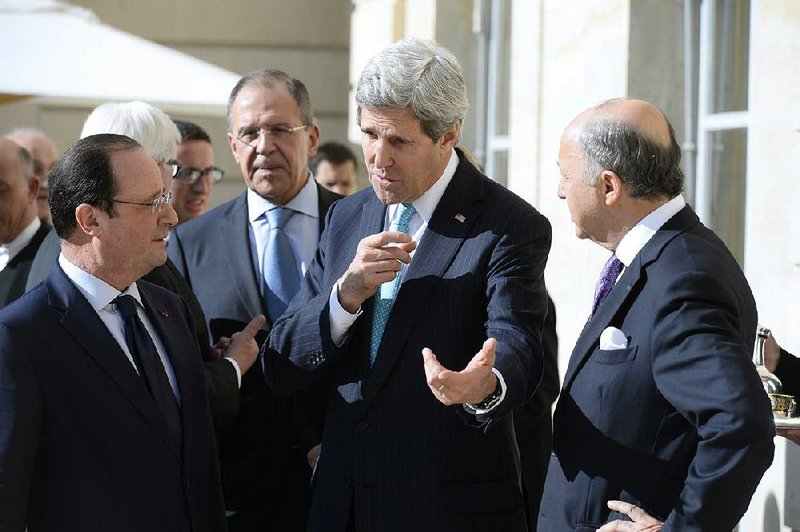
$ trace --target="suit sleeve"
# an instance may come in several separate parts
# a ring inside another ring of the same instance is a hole
[[[657,312],[653,336],[653,375],[659,391],[696,429],[698,437],[697,447],[679,500],[665,522],[663,530],[732,530],[736,524],[736,518],[745,512],[758,483],[773,458],[775,428],[768,402],[756,373],[742,331],[745,326],[740,319],[735,295],[711,275],[695,271],[676,276],[665,290],[664,300]]]
[[[266,381],[277,395],[289,396],[318,382],[327,374],[332,362],[347,350],[347,340],[339,348],[333,342],[330,331],[329,298],[333,283],[325,274],[326,255],[332,239],[330,234],[331,220],[338,204],[333,204],[328,211],[326,222],[315,257],[304,277],[299,294],[295,296],[287,309],[272,327],[268,340],[262,348]]]
[[[33,369],[20,346],[15,345],[11,332],[6,325],[0,323],[0,530],[23,531],[26,525],[26,515],[40,437],[43,409],[41,398]]]

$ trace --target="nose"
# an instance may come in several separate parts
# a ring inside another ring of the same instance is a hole
[[[256,149],[257,153],[262,154],[266,154],[272,152],[275,148],[275,141],[273,137],[263,130],[260,130],[259,135],[257,140]]]
[[[165,225],[169,227],[173,227],[177,225],[178,221],[178,217],[176,212],[171,202],[163,205],[159,214],[159,225]]]
[[[563,178],[559,180],[559,186],[558,184],[557,194],[560,199],[566,199],[566,196],[564,190],[564,182]]]
[[[192,186],[192,190],[197,194],[210,194],[211,188],[211,181],[209,176],[204,174],[195,181]]]
[[[376,168],[385,168],[392,165],[392,149],[390,144],[382,139],[378,139],[374,144],[374,148],[373,163]]]

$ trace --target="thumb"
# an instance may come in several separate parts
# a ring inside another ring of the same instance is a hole
[[[492,338],[488,338],[483,344],[481,350],[477,352],[471,360],[468,366],[484,366],[493,367],[495,361],[496,339]]]
[[[428,379],[432,378],[434,375],[438,374],[441,369],[443,369],[441,365],[438,361],[435,355],[431,349],[426,347],[422,351],[423,358],[424,364],[424,370]]]
[[[257,333],[263,326],[266,322],[265,316],[261,314],[257,314],[245,327],[240,333],[253,339]]]

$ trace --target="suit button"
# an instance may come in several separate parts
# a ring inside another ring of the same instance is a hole
[[[369,425],[367,421],[365,420],[361,420],[357,422],[356,428],[361,431],[365,431],[368,427]]]

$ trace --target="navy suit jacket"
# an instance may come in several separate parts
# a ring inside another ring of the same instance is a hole
[[[0,312],[0,530],[32,532],[70,530],[93,531],[226,531],[219,472],[199,353],[185,305],[177,296],[144,281],[138,283],[147,315],[157,330],[173,366],[181,396],[182,441],[176,441],[140,377],[102,321],[60,267],[54,267],[45,282]]]
[[[540,510],[539,529],[553,532],[594,530],[609,520],[628,518],[609,511],[605,503],[612,498],[632,503],[665,522],[663,530],[689,531],[732,530],[744,512],[760,479],[772,460],[775,429],[770,407],[751,360],[757,321],[756,305],[742,271],[720,239],[702,224],[688,205],[665,224],[642,249],[582,331],[571,356],[554,417],[554,448]],[[626,349],[600,350],[599,337],[606,327],[617,327],[628,337]]]
[[[325,422],[321,455],[315,472],[310,531],[342,531],[352,519],[358,530],[401,531],[526,530],[519,474],[519,461],[510,412],[531,396],[542,378],[541,332],[547,306],[543,275],[551,238],[550,223],[527,203],[481,174],[460,154],[460,164],[431,218],[403,280],[388,321],[374,367],[368,368],[373,299],[367,300],[343,347],[334,346],[330,337],[328,301],[333,285],[352,261],[361,238],[383,231],[386,208],[369,189],[334,204],[316,256],[299,294],[273,328],[265,355],[266,379],[278,393],[289,394],[322,378],[335,381]],[[507,395],[494,414],[479,420],[460,405],[447,407],[438,402],[426,384],[421,349],[429,346],[447,369],[462,370],[488,337],[497,338],[496,366],[507,383]]]
[[[38,250],[49,230],[50,226],[44,223],[42,224],[26,247],[21,250],[6,266],[0,273],[0,308],[12,302],[24,294],[30,270],[36,254]]]
[[[267,387],[258,363],[243,376],[240,393],[241,409],[235,421],[218,435],[226,501],[228,509],[235,510],[257,506],[268,509],[285,489],[290,465],[290,453],[293,446],[307,449],[319,442],[321,418],[294,401],[277,397]],[[196,295],[206,316],[210,333],[214,342],[241,329],[258,313],[268,316],[260,290],[250,250],[246,193],[173,230],[168,250],[169,255]],[[320,233],[324,226],[325,214],[332,203],[342,197],[317,185],[319,197]],[[307,465],[303,465],[306,487],[310,471]],[[271,326],[268,320],[265,330]]]

